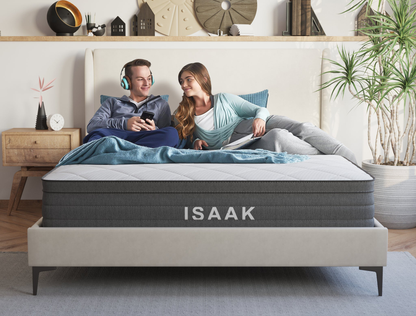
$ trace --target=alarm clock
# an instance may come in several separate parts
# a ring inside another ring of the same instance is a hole
[[[58,131],[62,129],[64,125],[64,119],[62,115],[58,114],[51,114],[53,115],[49,115],[47,119],[47,125],[49,129],[54,131]]]

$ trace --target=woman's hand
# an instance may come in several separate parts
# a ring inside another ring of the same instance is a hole
[[[201,140],[196,140],[198,141],[195,141],[194,145],[194,149],[197,150],[201,150],[203,149],[202,146],[208,147],[208,145],[205,141]]]
[[[259,137],[264,135],[266,130],[266,126],[265,128],[266,123],[265,121],[259,118],[255,119],[254,118],[252,126],[253,128],[253,136],[255,137]]]

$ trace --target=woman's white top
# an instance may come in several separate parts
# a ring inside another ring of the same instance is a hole
[[[214,111],[213,107],[206,112],[200,115],[194,115],[194,120],[197,125],[205,130],[214,130]]]

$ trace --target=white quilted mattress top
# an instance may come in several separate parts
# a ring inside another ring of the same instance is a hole
[[[66,165],[54,169],[41,179],[48,181],[298,181],[368,181],[374,179],[353,163],[339,156],[317,155],[304,162],[287,164],[163,164],[139,164],[117,165]]]

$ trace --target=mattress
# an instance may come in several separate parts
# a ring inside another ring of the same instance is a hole
[[[317,155],[304,162],[288,164],[147,164],[125,165],[70,165],[57,167],[42,178],[43,190],[43,227],[50,227],[370,227],[374,226],[373,178],[359,167],[340,156]]]

